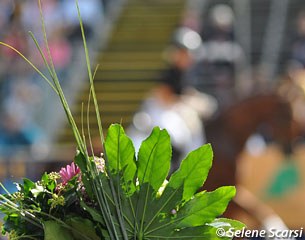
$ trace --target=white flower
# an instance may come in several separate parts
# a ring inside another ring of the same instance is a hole
[[[37,197],[41,192],[45,192],[43,191],[45,190],[43,186],[39,185],[36,183],[35,186],[35,188],[31,189],[31,193],[32,193],[34,197]]]

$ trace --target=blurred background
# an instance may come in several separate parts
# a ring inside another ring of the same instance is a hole
[[[173,147],[173,162],[171,171],[175,170],[188,152],[208,142],[212,144],[215,156],[214,165],[206,187],[213,189],[220,185],[235,184],[246,190],[236,201],[245,211],[233,211],[236,218],[246,222],[250,227],[257,228],[260,216],[249,217],[257,206],[262,206],[262,212],[271,212],[278,215],[290,229],[299,229],[305,225],[305,190],[304,186],[305,154],[303,144],[305,121],[305,2],[300,0],[89,0],[78,0],[85,28],[93,70],[99,64],[95,79],[95,84],[104,130],[112,123],[122,123],[138,149],[140,142],[148,136],[153,126],[165,127],[171,135]],[[28,64],[13,51],[0,46],[0,179],[13,191],[14,187],[12,183],[26,177],[37,179],[45,171],[57,171],[65,164],[73,160],[76,145],[57,96],[47,84]],[[43,0],[42,4],[50,50],[60,80],[78,126],[83,126],[87,135],[87,111],[89,88],[82,42],[74,0]],[[0,40],[15,47],[33,62],[42,72],[47,74],[47,70],[28,32],[33,32],[43,51],[47,51],[44,45],[37,1],[0,0]],[[98,155],[102,148],[98,140],[98,131],[93,106],[89,103],[90,131]],[[242,206],[246,201],[250,206]]]

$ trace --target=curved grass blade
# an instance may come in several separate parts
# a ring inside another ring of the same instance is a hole
[[[79,150],[83,152],[84,154],[86,151],[86,147],[83,141],[80,133],[75,122],[70,109],[63,92],[60,84],[58,78],[53,62],[50,51],[47,38],[45,24],[43,15],[42,11],[41,0],[38,0],[39,9],[42,26],[43,37],[45,42],[46,48],[50,63],[50,67],[52,74],[54,83],[65,112],[67,116],[70,125],[74,134]]]
[[[56,94],[59,94],[57,90],[53,85],[49,79],[35,66],[32,62],[19,51],[17,49],[10,45],[0,41],[0,45],[2,45],[12,50],[16,53],[34,69],[45,81],[49,84]]]
[[[44,64],[47,68],[50,75],[53,81],[54,84],[56,82],[54,82],[55,80],[55,76],[54,78],[53,72],[50,67],[49,63],[48,63],[46,58],[42,51],[42,50],[36,38],[32,32],[30,31],[29,30],[29,34],[36,46],[36,47],[40,54],[43,60]],[[55,88],[53,84],[52,85],[56,91],[57,95],[58,93],[58,92],[56,88]]]
[[[87,108],[87,131],[89,143],[92,155],[93,153],[94,155],[94,151],[92,141],[91,135],[90,122],[90,104],[91,100],[92,90],[91,85],[90,87],[88,99]],[[99,67],[99,64],[97,64],[97,65],[94,72],[93,77],[93,81],[95,78],[96,74]]]
[[[80,26],[83,42],[84,49],[87,67],[88,74],[90,83],[90,87],[92,91],[92,95],[95,108],[96,115],[98,126],[100,136],[102,144],[104,144],[104,137],[103,130],[102,126],[100,113],[98,107],[97,99],[93,82],[93,76],[92,74],[90,61],[88,49],[87,45],[86,38],[84,31],[83,23],[82,20],[78,3],[78,0],[76,0],[76,6],[79,20]]]

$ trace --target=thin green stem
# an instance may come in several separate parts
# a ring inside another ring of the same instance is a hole
[[[34,35],[30,30],[29,33],[29,34],[36,46],[36,47],[38,50],[44,62],[44,64],[47,68],[52,80],[53,80],[54,83],[54,78],[53,73],[48,62],[47,61],[47,60],[37,40]],[[53,84],[51,85],[55,88]]]
[[[81,130],[84,144],[87,146],[86,141],[86,139],[84,129],[84,104],[82,101],[81,108]]]
[[[22,209],[16,204],[11,201],[7,198],[2,195],[0,195],[0,199],[1,199],[6,202],[3,202],[0,204],[8,209],[13,210],[17,213],[23,218],[27,221],[36,226],[40,228],[42,228],[41,222],[32,214],[26,210]]]
[[[98,106],[97,99],[93,82],[93,78],[91,70],[91,66],[89,56],[87,44],[86,39],[84,32],[84,29],[82,20],[79,8],[78,1],[76,0],[76,4],[78,15],[81,31],[83,42],[85,54],[88,73],[89,78],[90,82],[90,86],[92,91],[92,96],[94,104],[96,115],[98,126],[100,138],[102,145],[104,146],[105,139],[104,138],[102,125],[101,120],[101,118]],[[110,211],[108,217],[112,224],[113,228],[113,232],[116,237],[118,236],[116,229],[114,226],[114,222],[111,214]],[[113,183],[110,175],[109,183],[110,181],[110,186],[113,196],[115,197],[116,195],[113,188]],[[105,163],[107,166],[107,155],[104,147],[105,155]],[[106,208],[110,209],[109,208],[107,201],[105,202]],[[123,235],[125,236],[123,229],[122,231]],[[120,219],[121,216],[119,214],[118,218]],[[102,189],[101,189],[103,194],[104,190]],[[100,205],[100,207],[104,207],[102,206]],[[116,198],[115,201],[117,200]]]
[[[85,152],[86,147],[83,142],[73,117],[68,104],[65,97],[58,79],[57,74],[55,69],[50,51],[46,33],[46,31],[44,19],[42,11],[41,0],[38,0],[40,15],[42,26],[43,37],[45,42],[46,48],[50,63],[51,66],[50,66],[53,78],[53,81],[55,85],[56,91],[57,91],[66,114],[77,142],[78,147],[81,152],[85,154],[86,150]]]
[[[90,87],[88,99],[87,110],[87,127],[89,143],[92,155],[93,153],[94,155],[94,151],[92,142],[90,126],[90,106],[92,90],[91,85]],[[93,81],[95,78],[96,74],[99,67],[99,64],[97,64],[97,65],[94,72],[93,77]]]
[[[91,151],[91,154],[94,155],[94,150],[92,142],[91,134],[90,125],[90,109],[91,95],[91,91],[92,91],[91,87],[90,87],[88,99],[87,110],[87,128],[89,143]]]
[[[14,240],[25,239],[29,240],[27,239],[33,240],[37,240],[38,235],[36,238],[35,235],[21,235],[23,236],[15,237],[10,237],[10,240]]]
[[[91,87],[92,89],[92,95],[96,113],[98,126],[101,142],[104,143],[104,137],[103,130],[102,126],[100,113],[98,107],[97,99],[93,82],[93,76],[92,74],[90,60],[89,55],[86,38],[84,31],[83,23],[82,20],[78,3],[78,0],[76,0],[76,4],[78,15],[81,31],[83,42],[85,55],[86,59],[87,69]]]
[[[180,221],[186,218],[186,216],[185,216],[178,218],[178,217],[172,221],[166,223],[147,232],[146,233],[148,234],[158,230],[166,227],[170,225]]]
[[[5,194],[11,195],[11,194],[1,182],[0,183],[0,187],[7,193]]]
[[[84,239],[91,240],[90,238],[83,234],[83,233],[72,227],[63,221],[49,214],[39,211],[34,210],[33,212],[35,212],[44,216],[48,217],[53,220],[60,224],[67,229],[73,232],[78,234],[84,238]]]

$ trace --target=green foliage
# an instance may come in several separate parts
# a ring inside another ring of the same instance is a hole
[[[212,164],[213,153],[210,144],[201,147],[189,153],[187,157],[182,161],[181,166],[172,176],[169,181],[169,186],[177,190],[179,187],[183,187],[183,200],[187,200],[202,186],[206,179]]]
[[[48,240],[57,239],[94,239],[161,239],[165,238],[182,239],[220,239],[216,234],[217,228],[229,229],[230,228],[241,229],[244,225],[236,221],[219,217],[223,214],[229,202],[235,196],[235,188],[230,186],[219,188],[212,192],[196,192],[203,185],[212,162],[212,147],[208,144],[193,151],[183,160],[179,169],[167,180],[171,156],[171,149],[170,138],[167,132],[156,127],[148,138],[141,145],[137,158],[132,142],[119,124],[110,125],[105,143],[105,151],[108,163],[103,171],[92,170],[95,166],[94,158],[89,158],[89,167],[86,161],[86,157],[79,152],[75,157],[75,161],[81,169],[81,182],[78,176],[72,177],[66,185],[62,186],[57,173],[44,174],[39,182],[33,182],[28,179],[24,179],[23,184],[18,184],[19,191],[14,194],[6,194],[6,203],[13,202],[17,204],[19,211],[4,204],[0,205],[0,210],[6,214],[3,232],[7,232],[22,235],[27,234],[37,236],[33,239],[44,239]],[[103,211],[97,203],[99,194],[103,197],[103,204],[108,207]],[[25,212],[36,216],[30,221],[21,215]],[[97,193],[94,189],[93,184],[100,184]],[[90,171],[97,171],[94,175]]]
[[[74,239],[72,235],[70,234],[68,230],[67,230],[60,224],[55,221],[46,221],[45,223],[44,221],[44,226],[45,240],[72,240]]]
[[[45,56],[33,34],[30,34],[40,53],[49,72],[51,80],[41,72],[21,53],[13,47],[2,42],[0,44],[16,52],[40,74],[58,95],[64,109],[76,141],[78,150],[73,163],[58,173],[44,173],[40,181],[35,182],[25,178],[22,184],[17,184],[18,192],[12,194],[8,192],[0,196],[0,211],[5,215],[2,230],[3,235],[8,233],[12,239],[78,240],[83,239],[93,240],[100,239],[135,239],[139,240],[150,239],[230,239],[217,237],[216,230],[220,227],[226,230],[232,228],[241,230],[244,225],[236,221],[219,217],[223,214],[229,202],[235,196],[235,188],[227,186],[219,188],[212,192],[197,192],[203,185],[211,168],[213,155],[211,146],[207,144],[191,152],[182,162],[180,167],[172,176],[168,176],[172,152],[169,134],[156,126],[149,137],[143,141],[137,156],[132,142],[119,124],[110,125],[106,139],[104,139],[100,115],[93,83],[93,79],[82,21],[76,0],[77,8],[83,40],[90,85],[89,102],[92,95],[95,108],[97,121],[102,144],[104,148],[104,159],[88,154],[85,138],[80,132],[75,122],[59,82],[52,60],[48,44],[40,0],[38,0],[40,11],[45,44],[47,49],[47,56]],[[92,144],[89,136],[90,146]]]
[[[135,159],[135,150],[132,142],[125,134],[124,130],[121,125],[115,124],[117,125],[112,125],[109,129],[105,143],[106,154],[109,165],[109,169],[113,174],[117,174],[120,172],[122,172],[124,183],[123,181],[122,186],[126,191],[131,193],[135,191],[135,178],[137,169]]]
[[[205,192],[195,193],[205,181],[212,162],[212,150],[210,145],[205,145],[192,152],[183,160],[180,168],[173,174],[165,188],[161,194],[158,192],[162,184],[166,179],[170,165],[171,151],[170,138],[166,131],[158,128],[154,128],[151,134],[141,145],[136,163],[134,157],[134,149],[132,144],[122,144],[123,150],[118,149],[120,139],[124,139],[124,141],[130,143],[121,126],[116,124],[109,128],[105,144],[107,154],[111,152],[120,154],[111,154],[109,161],[109,166],[121,166],[122,158],[127,165],[136,166],[137,178],[134,177],[135,169],[132,175],[124,175],[126,167],[118,167],[112,178],[119,176],[120,181],[115,183],[118,190],[118,200],[128,235],[128,239],[136,237],[138,239],[185,238],[186,233],[192,238],[197,238],[204,239],[207,233],[213,239],[217,239],[216,232],[217,226],[213,225],[217,218],[223,214],[229,202],[235,194],[235,187],[222,187],[212,192]],[[125,176],[137,187],[131,196],[129,190],[122,188],[125,184]],[[244,226],[237,222],[225,219],[221,219],[221,223],[225,223],[228,226],[239,228]],[[104,185],[108,190],[105,191],[110,195],[110,187],[105,180]],[[109,205],[115,208],[113,200],[109,198]],[[115,224],[119,225],[118,218],[114,216]]]
[[[152,132],[150,136],[141,144],[138,155],[138,179],[140,184],[147,183],[156,191],[158,190],[164,181],[168,174],[170,166],[171,152],[170,138],[166,130],[161,130],[157,127],[155,127]]]

